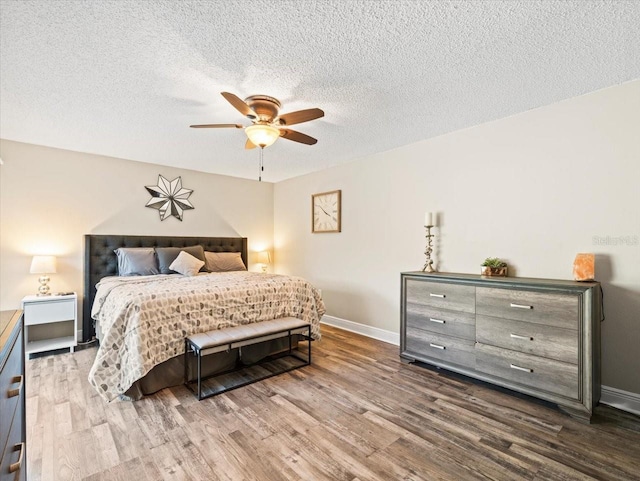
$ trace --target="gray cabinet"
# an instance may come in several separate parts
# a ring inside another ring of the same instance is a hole
[[[598,283],[524,278],[487,278],[475,275],[409,272],[401,274],[401,311],[400,356],[405,363],[419,361],[460,373],[555,403],[559,408],[580,419],[589,421],[600,396],[600,347],[601,291]]]

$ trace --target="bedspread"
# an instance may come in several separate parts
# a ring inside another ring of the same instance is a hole
[[[110,401],[125,393],[134,382],[141,378],[155,366],[173,357],[184,353],[184,338],[195,333],[289,316],[299,318],[310,323],[312,338],[320,339],[319,321],[325,310],[320,294],[310,283],[299,277],[247,272],[225,272],[186,277],[175,275],[106,278],[99,282],[91,316],[102,324],[103,337],[94,362],[89,374],[89,381],[106,401]]]

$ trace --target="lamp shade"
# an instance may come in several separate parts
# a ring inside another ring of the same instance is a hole
[[[33,257],[30,269],[30,273],[35,274],[43,274],[56,273],[56,256],[33,256]]]
[[[268,251],[262,251],[258,253],[258,263],[261,264],[269,264],[271,263],[270,254]]]
[[[280,136],[280,130],[269,125],[263,124],[257,124],[245,128],[245,132],[249,139],[254,145],[262,147],[267,147],[273,144]]]

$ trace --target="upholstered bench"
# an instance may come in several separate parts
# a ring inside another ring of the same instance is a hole
[[[184,380],[185,384],[200,400],[261,380],[311,364],[311,325],[307,322],[291,317],[277,319],[215,330],[188,336],[185,340],[185,373]],[[212,354],[237,349],[242,360],[242,347],[288,336],[288,349],[276,358],[269,356],[266,361],[261,361],[249,366],[245,366],[204,378],[202,376],[202,357]],[[249,377],[242,375],[235,381],[225,386],[219,386],[211,392],[203,395],[203,381],[238,371],[245,370],[249,367],[266,364],[267,361],[272,363],[266,371],[257,376]],[[300,335],[308,341],[308,350],[306,359],[301,358],[292,347],[292,339],[293,335]],[[195,380],[190,380],[188,374],[189,358],[190,354],[197,357],[197,376]],[[293,363],[280,363],[272,362],[284,357],[293,358]],[[197,384],[197,390],[193,389],[192,384]]]

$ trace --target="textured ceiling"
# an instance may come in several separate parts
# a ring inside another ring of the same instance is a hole
[[[245,151],[243,130],[199,130],[187,128],[194,123],[242,123],[244,118],[219,95],[227,90],[243,98],[256,93],[274,96],[283,102],[283,112],[320,106],[326,113],[325,118],[294,127],[320,140],[312,147],[281,139],[265,150],[265,181],[278,181],[469,126],[517,113],[640,77],[640,1],[415,1],[335,0],[301,1],[251,0],[197,1],[154,0],[142,1],[0,0],[0,136],[6,139],[254,179],[258,178],[258,150]]]

